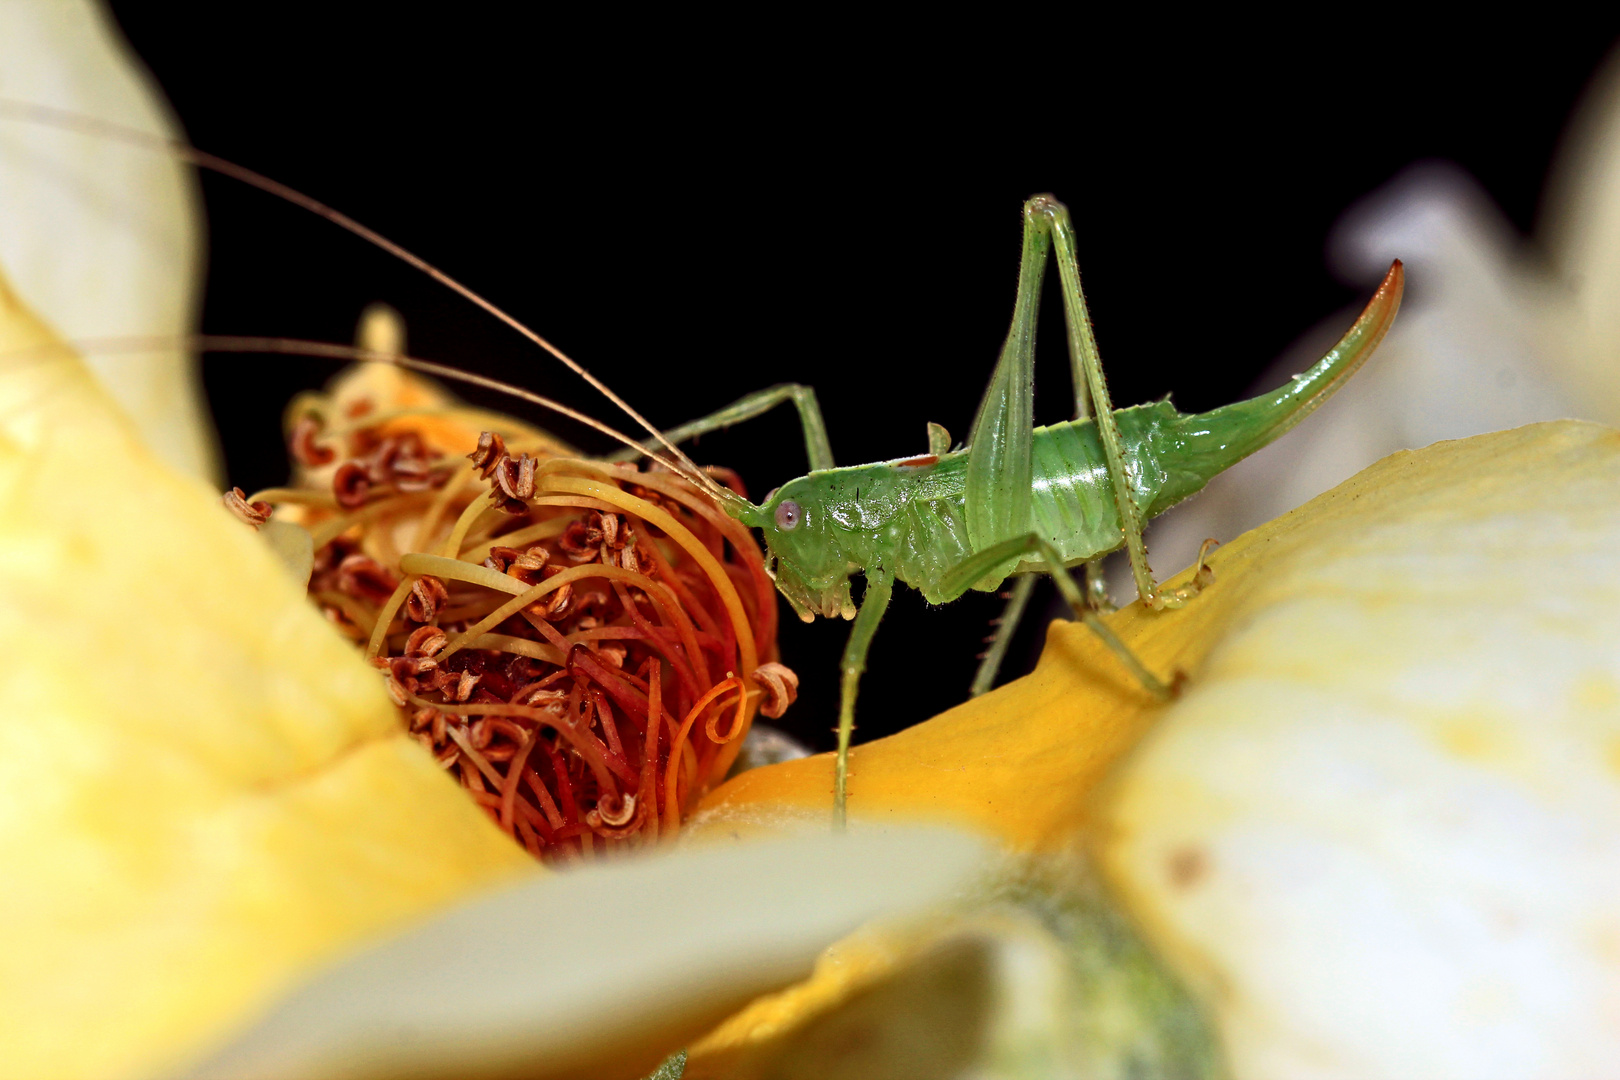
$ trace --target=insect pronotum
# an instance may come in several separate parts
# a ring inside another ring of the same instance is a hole
[[[624,456],[650,456],[707,490],[729,515],[762,532],[779,590],[804,621],[837,615],[854,621],[843,659],[833,806],[835,823],[845,820],[847,765],[859,684],[871,643],[897,581],[917,588],[931,604],[949,602],[971,589],[993,590],[1018,573],[1013,608],[1020,607],[1034,572],[1050,572],[1075,615],[1096,631],[1150,693],[1168,696],[1168,680],[1142,666],[1096,616],[1096,593],[1075,583],[1067,571],[1124,547],[1141,600],[1156,608],[1181,606],[1196,594],[1202,577],[1177,592],[1159,588],[1147,563],[1141,528],[1147,520],[1199,490],[1212,476],[1285,433],[1318,406],[1371,354],[1398,311],[1404,279],[1396,262],[1356,323],[1317,364],[1278,391],[1199,415],[1180,415],[1167,401],[1115,410],[1109,397],[1080,282],[1073,232],[1066,208],[1050,195],[1033,196],[1024,206],[1024,239],[1012,326],[967,440],[956,448],[942,426],[929,425],[927,453],[869,465],[837,468],[813,390],[790,383],[758,391],[709,416],[661,434],[607,385],[517,320],[441,271],[363,226],[291,189],[203,152],[66,114],[21,103],[5,103],[10,116],[85,129],[172,153],[308,208],[402,259],[489,312],[587,380],[652,437],[639,447],[613,432],[632,448]],[[785,402],[797,406],[811,471],[782,485],[758,506],[711,481],[675,444],[753,418]],[[1075,394],[1075,420],[1037,429],[1032,415],[1034,342],[1041,283],[1050,251],[1057,259]],[[975,687],[986,687],[1017,617],[1006,618]],[[473,378],[606,431],[606,426],[541,397]],[[283,348],[269,341],[213,341],[214,346]],[[470,381],[454,369],[412,362],[440,375]],[[849,586],[857,574],[867,583],[858,604]]]

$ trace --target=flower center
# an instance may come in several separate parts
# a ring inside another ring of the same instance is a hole
[[[294,486],[225,499],[250,525],[263,523],[265,502],[309,530],[316,551],[309,595],[380,670],[409,730],[497,824],[540,859],[571,862],[617,846],[642,846],[673,834],[697,800],[729,771],[756,711],[778,716],[792,698],[796,679],[776,662],[776,600],[757,545],[710,497],[674,474],[564,456],[550,438],[516,423],[473,436],[471,410],[450,405],[386,412],[365,398],[341,402],[342,389],[303,399],[288,441],[300,475]]]

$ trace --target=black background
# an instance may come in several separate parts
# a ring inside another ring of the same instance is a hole
[[[1570,108],[1620,29],[1620,14],[1605,21],[1416,27],[1350,20],[1331,31],[1171,22],[1105,35],[1062,20],[900,27],[814,21],[768,29],[619,20],[588,26],[434,5],[432,19],[294,4],[228,10],[114,2],[116,16],[165,89],[194,144],[270,175],[355,216],[485,293],[586,364],[659,424],[675,425],[762,386],[793,379],[817,386],[842,464],[922,452],[929,419],[964,435],[1011,315],[1022,199],[1049,189],[1073,208],[1089,300],[1117,405],[1173,394],[1183,409],[1205,409],[1230,400],[1296,336],[1358,295],[1324,269],[1323,238],[1342,209],[1417,159],[1450,158],[1474,173],[1522,230],[1533,229],[1543,176]],[[569,373],[472,306],[326,223],[224,179],[203,178],[212,238],[204,330],[349,342],[359,309],[381,298],[406,314],[412,353],[519,382],[613,418]],[[874,646],[859,717],[864,738],[903,727],[963,698],[995,600],[976,595],[940,610],[901,589]],[[250,489],[285,478],[279,412],[295,389],[321,384],[333,369],[311,360],[220,356],[204,365],[232,481]],[[797,624],[785,609],[784,659],[805,677],[801,701],[783,725],[829,747],[844,626]],[[696,457],[740,469],[755,497],[804,470],[803,446],[788,414],[703,440]],[[1067,378],[1058,334],[1048,333],[1037,419],[1063,420]],[[1031,664],[1041,629],[1024,633],[1014,662]],[[588,449],[601,443],[546,421]]]

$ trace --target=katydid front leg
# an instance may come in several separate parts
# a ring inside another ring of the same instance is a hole
[[[892,596],[893,575],[880,568],[868,568],[866,572],[866,588],[843,655],[841,666],[842,677],[835,778],[834,826],[841,830],[845,824],[849,745],[854,727],[854,711],[860,678],[865,669],[869,647]]]

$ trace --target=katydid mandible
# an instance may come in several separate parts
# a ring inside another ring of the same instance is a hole
[[[726,511],[762,533],[778,588],[804,621],[837,615],[855,620],[843,657],[834,798],[835,823],[845,820],[849,753],[857,694],[869,647],[898,580],[919,590],[930,604],[946,603],[972,589],[997,590],[1010,575],[1023,575],[974,690],[986,689],[1034,572],[1049,572],[1077,618],[1091,627],[1149,692],[1168,698],[1171,688],[1139,662],[1098,617],[1095,590],[1078,586],[1067,569],[1085,566],[1122,547],[1127,550],[1139,598],[1155,609],[1181,607],[1201,589],[1201,574],[1180,590],[1161,590],[1149,566],[1142,535],[1145,522],[1200,490],[1215,475],[1287,432],[1321,404],[1370,356],[1396,316],[1404,286],[1402,264],[1395,262],[1356,323],[1320,361],[1279,390],[1202,414],[1180,414],[1166,401],[1113,410],[1080,283],[1072,226],[1065,206],[1047,194],[1026,201],[1021,266],[1011,328],[965,447],[952,453],[944,428],[930,424],[928,454],[876,464],[836,468],[813,390],[791,383],[752,395],[713,415],[666,434],[673,442],[729,426],[791,400],[801,416],[811,471],[775,490],[759,507],[727,492]],[[1040,285],[1051,249],[1058,262],[1076,401],[1076,420],[1039,429],[1033,426],[1033,357]],[[865,575],[865,590],[858,608],[849,588],[854,574]]]

